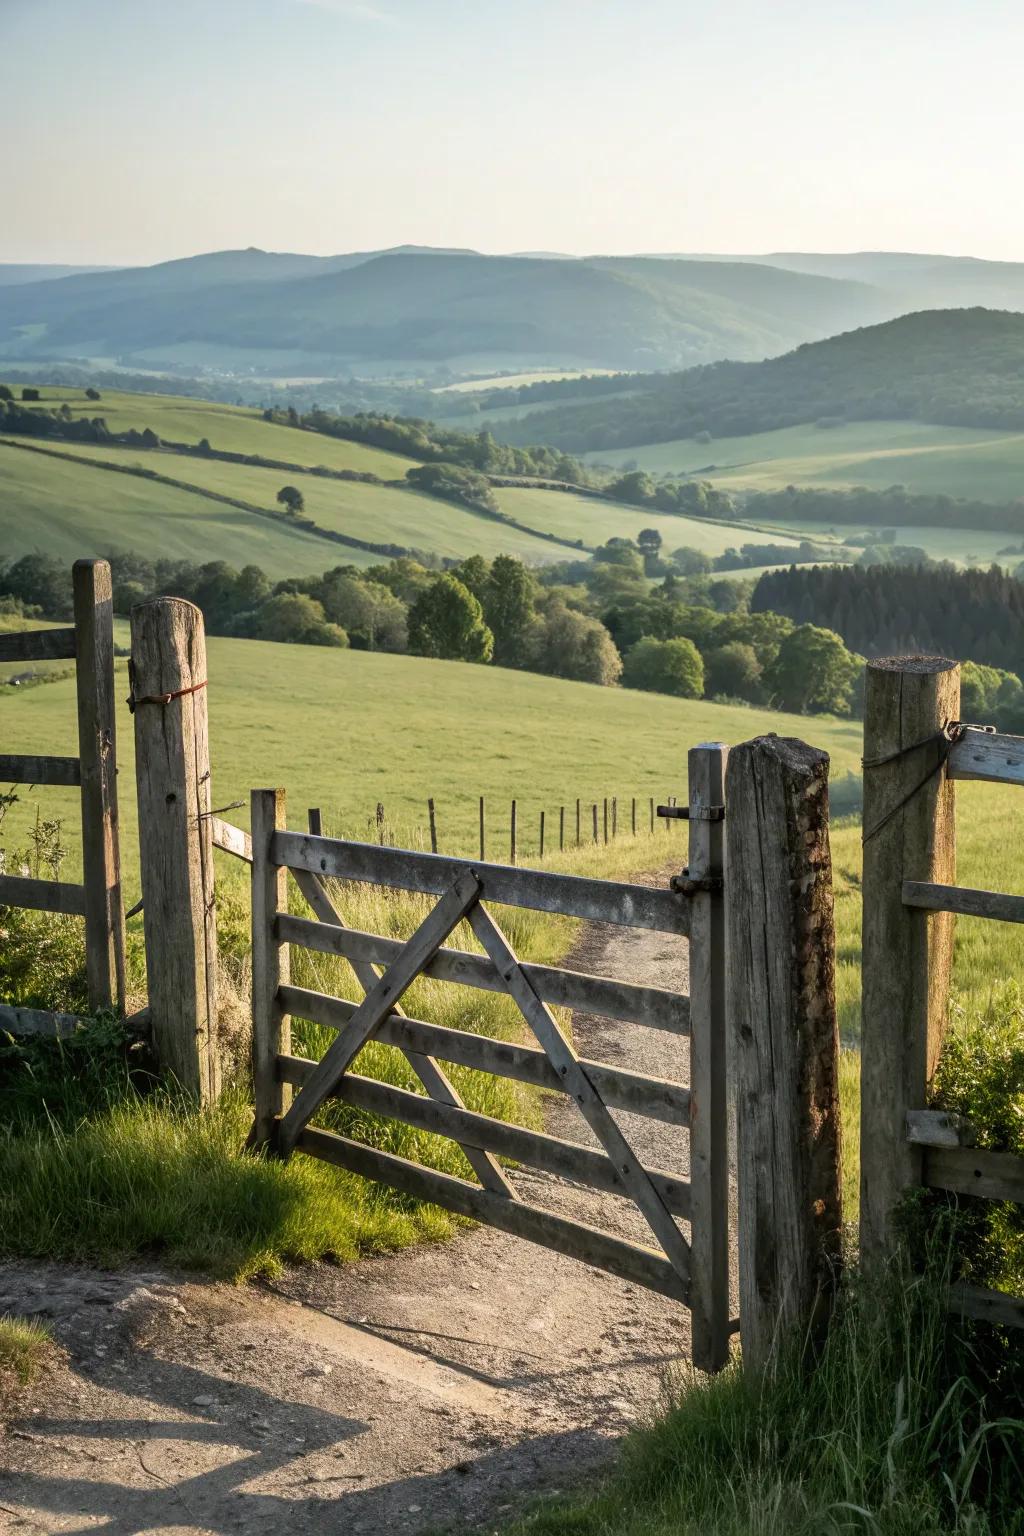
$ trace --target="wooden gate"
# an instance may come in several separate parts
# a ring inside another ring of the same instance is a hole
[[[689,759],[689,866],[668,888],[653,888],[352,842],[287,830],[283,790],[252,792],[253,1025],[256,1117],[253,1140],[288,1156],[296,1149],[583,1261],[676,1299],[692,1309],[692,1359],[705,1370],[719,1369],[729,1356],[728,1189],[724,1015],[723,833],[725,748],[717,744],[694,748]],[[487,902],[672,933],[690,941],[690,994],[519,961]],[[517,1127],[467,1110],[439,1061],[455,1063],[571,1095],[603,1150]],[[579,1057],[547,1005],[564,1005],[690,1038],[690,1083],[672,1082]],[[630,1199],[644,1217],[655,1243],[643,1247],[521,1200],[498,1159],[511,1159]],[[511,1044],[409,1018],[399,1000],[419,975],[511,995],[536,1045]],[[331,1097],[452,1139],[462,1148],[478,1183],[437,1171],[310,1124]],[[323,880],[361,881],[439,898],[407,942],[346,928]],[[616,1108],[667,1122],[690,1132],[690,1179],[642,1165],[611,1113]],[[365,995],[357,1002],[291,986],[288,954],[291,944],[347,959]],[[352,1071],[360,1049],[372,1038],[400,1048],[422,1083],[424,1094],[411,1093]],[[319,1063],[290,1052],[291,1014],[338,1029],[337,1037]],[[445,942],[465,918],[484,952],[449,948]],[[287,912],[288,871],[315,915],[311,920]]]

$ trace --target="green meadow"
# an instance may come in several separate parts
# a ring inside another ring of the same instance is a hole
[[[660,532],[666,550],[687,546],[698,549],[713,557],[743,542],[764,542],[763,537],[740,522],[724,523],[641,509],[597,498],[550,490],[498,487],[494,492],[502,511],[534,528],[571,540],[582,539],[587,546],[595,546],[613,537],[626,537],[635,540],[642,529],[655,528]],[[798,544],[798,537],[772,533],[771,537],[781,543]]]
[[[186,497],[191,511],[200,501],[209,522],[205,556],[242,564],[221,551],[221,525],[241,526],[268,537],[265,522],[258,515],[204,498],[202,492],[228,496],[280,514],[276,498],[282,486],[296,481],[304,497],[305,513],[323,529],[372,542],[387,542],[452,558],[507,553],[532,564],[551,562],[567,553],[557,545],[444,500],[398,486],[336,480],[143,449],[83,444],[62,445],[59,452],[72,454],[78,463],[0,445],[0,472],[11,459],[31,460],[30,465],[16,464],[17,479],[36,485],[36,505],[41,507],[52,479],[60,486],[44,516],[56,517],[70,496],[81,520],[98,520],[97,537],[113,524],[106,510],[111,487],[122,492],[137,524],[139,507],[148,507],[160,517],[160,524],[150,532],[133,535],[131,527],[117,528],[102,548],[148,548],[151,540],[162,541],[164,517]],[[280,556],[264,568],[274,576],[317,573],[340,562],[365,566],[380,561],[381,555],[346,548],[300,529],[272,522],[269,527]],[[102,468],[104,462],[144,468],[185,483],[196,490],[183,491]],[[24,498],[12,492],[12,538]],[[299,564],[281,564],[290,557]],[[303,548],[294,546],[298,534]]]
[[[171,395],[102,391],[100,402],[86,400],[83,390],[42,386],[40,406],[51,408],[67,403],[75,416],[103,417],[112,432],[151,429],[163,440],[196,444],[205,436],[213,447],[224,451],[258,455],[298,464],[375,473],[382,478],[401,478],[415,461],[384,450],[264,421],[258,410]]]
[[[286,524],[179,489],[0,443],[0,547],[5,557],[40,551],[68,561],[135,549],[153,558],[224,560],[238,569],[253,562],[272,574],[314,575],[341,561],[368,566],[380,557],[342,547]],[[172,473],[196,461],[153,455]]]
[[[807,736],[829,749],[839,776],[856,768],[861,749],[858,722],[784,715],[571,682],[523,672],[412,657],[209,637],[209,707],[215,805],[247,798],[252,786],[284,785],[295,822],[303,820],[307,806],[319,804],[332,825],[350,835],[365,836],[379,800],[401,836],[421,836],[426,825],[428,796],[436,799],[440,847],[456,853],[477,848],[478,796],[486,796],[492,853],[506,854],[510,801],[519,800],[519,844],[524,858],[536,855],[541,808],[547,812],[549,837],[560,806],[570,807],[573,831],[577,796],[587,810],[606,796],[618,796],[620,825],[624,827],[634,794],[649,819],[649,799],[684,794],[687,747],[704,740],[738,741],[764,730]],[[0,692],[0,730],[7,752],[73,752],[76,710],[71,679],[24,691]],[[125,707],[118,718],[123,835],[131,870],[136,848],[132,721]],[[16,825],[25,829],[36,808],[73,817],[74,793],[50,788],[26,794]],[[668,849],[670,833],[659,822],[657,834]],[[231,814],[245,821],[247,807]]]
[[[617,450],[601,450],[585,455],[589,462],[619,466],[632,463],[655,474],[689,473],[736,491],[780,489],[790,485],[884,489],[899,483],[911,491],[1003,501],[1019,496],[1024,478],[1024,434],[990,429],[974,429],[892,421],[859,421],[840,427],[819,428],[809,424],[754,435],[718,438],[706,443],[685,439]]]
[[[435,798],[440,848],[457,854],[477,851],[479,796],[485,796],[489,858],[507,858],[511,800],[517,799],[518,851],[524,861],[538,857],[540,811],[545,811],[548,849],[557,839],[559,809],[565,806],[567,841],[575,839],[575,801],[580,798],[584,841],[591,835],[593,805],[615,796],[621,831],[630,827],[632,797],[637,797],[639,831],[649,828],[649,801],[685,793],[686,751],[701,740],[737,743],[765,731],[798,736],[830,751],[833,781],[859,771],[862,726],[856,721],[798,716],[575,683],[527,673],[416,658],[211,637],[207,642],[214,804],[244,803],[227,814],[246,825],[251,787],[285,786],[291,823],[301,825],[308,806],[320,806],[329,825],[344,836],[373,837],[376,804],[383,803],[391,836],[416,845],[426,841],[428,797]],[[1012,789],[965,783],[959,787],[960,882],[1024,894],[1024,873],[1005,853],[1024,838],[1024,797]],[[29,690],[0,692],[0,734],[8,752],[71,753],[75,750],[74,683],[68,678]],[[832,833],[839,926],[839,992],[844,1035],[854,1037],[859,993],[859,831],[843,822]],[[1021,971],[1022,937],[1014,926],[963,918],[958,931],[958,982],[980,1004],[994,984]],[[23,842],[36,815],[64,817],[72,869],[78,858],[77,806],[73,790],[20,788],[21,798],[4,830],[7,845]],[[137,840],[132,719],[123,705],[118,717],[122,833],[130,903],[137,898]],[[634,852],[649,868],[684,855],[684,832],[660,820]],[[127,695],[127,678],[120,662],[118,696]]]

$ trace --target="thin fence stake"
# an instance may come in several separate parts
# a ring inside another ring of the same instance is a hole
[[[617,835],[617,797],[612,797],[612,836],[614,839]]]
[[[376,809],[376,823],[379,843],[383,847],[385,840],[385,813],[383,803],[378,802]]]
[[[576,846],[579,847],[581,843],[581,801],[577,796],[576,803]]]
[[[593,841],[595,845],[599,842],[598,819],[598,804],[595,802],[592,809],[593,821]]]
[[[430,837],[431,849],[432,853],[437,853],[438,849],[434,799],[431,796],[428,800],[428,810]]]
[[[559,850],[563,852],[564,848],[565,814],[565,807],[561,805],[559,815]]]
[[[515,866],[517,859],[516,835],[517,827],[517,802],[513,799],[511,803],[510,834],[510,863]]]
[[[539,857],[543,860],[545,848],[545,811],[541,809],[540,817]]]
[[[308,829],[311,835],[318,836],[322,836],[322,817],[321,808],[310,808],[307,811],[308,823]]]
[[[652,836],[655,831],[655,802],[654,797],[650,797],[650,832]]]
[[[632,836],[635,838],[637,830],[637,805],[636,796],[632,797],[631,814],[631,828]]]
[[[485,817],[485,798],[482,794],[479,798],[479,837],[480,857],[482,861],[486,858]]]
[[[609,838],[609,805],[608,798],[604,796],[603,805],[603,836],[604,844],[607,845]]]

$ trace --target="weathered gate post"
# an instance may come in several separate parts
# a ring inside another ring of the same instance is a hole
[[[691,1128],[690,1132],[692,1353],[695,1365],[709,1372],[720,1370],[729,1358],[729,1256],[725,977],[725,924],[723,891],[723,811],[728,748],[718,742],[694,746],[688,753],[689,832],[688,879],[704,884],[690,898],[690,930]]]
[[[744,1363],[756,1372],[767,1366],[777,1337],[819,1324],[828,1314],[841,1255],[841,1164],[834,928],[828,819],[828,755],[799,741],[769,735],[732,748],[728,766],[726,841],[730,1038],[736,1058],[740,1316]]]
[[[76,672],[85,900],[86,961],[90,1008],[125,1007],[125,933],[118,832],[112,585],[110,566],[104,559],[77,560],[73,567]]]
[[[148,985],[154,1044],[160,1062],[188,1090],[209,1103],[220,1093],[221,1068],[217,1027],[217,954],[206,684],[207,670],[203,617],[198,608],[182,599],[163,597],[136,606],[131,612],[132,676],[141,869]]]
[[[947,745],[942,729],[960,714],[959,664],[940,657],[895,657],[872,662],[867,667],[864,740],[864,865],[863,870],[861,1158],[861,1256],[870,1266],[891,1251],[891,1215],[904,1189],[920,1182],[922,1151],[906,1141],[906,1111],[923,1108],[945,1030],[954,929],[953,915],[905,907],[901,898],[904,880],[952,884],[955,879],[955,788],[942,771]]]

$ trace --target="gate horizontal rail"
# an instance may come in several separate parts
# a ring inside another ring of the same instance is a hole
[[[521,967],[539,998],[556,1005],[683,1034],[689,1031],[689,997],[666,989],[603,978],[562,968],[525,963]],[[314,951],[379,965],[392,962],[404,945],[398,940],[279,913],[276,920],[276,932],[279,939]],[[497,968],[485,955],[446,947],[441,949],[421,973],[427,977],[494,992],[506,992],[506,986]]]
[[[543,1050],[405,1017],[389,1017],[373,1037],[381,1042],[539,1087],[561,1091],[564,1085]],[[581,1058],[581,1064],[609,1106],[687,1128],[690,1120],[691,1090],[680,1084],[637,1074],[616,1066]],[[350,1001],[284,984],[280,989],[280,1002],[288,1013],[340,1030],[352,1016],[358,1005]],[[283,1075],[292,1058],[283,1055],[279,1058]]]
[[[495,1194],[465,1180],[427,1168],[328,1131],[306,1128],[298,1139],[297,1147],[371,1180],[384,1183],[403,1192],[578,1259],[685,1303],[687,1299],[686,1281],[666,1258],[655,1250],[611,1236],[599,1230],[523,1202]]]
[[[349,1072],[340,1081],[333,1097],[353,1106],[478,1148],[606,1192],[628,1197],[626,1186],[613,1163],[604,1152],[542,1133],[529,1130],[460,1107],[447,1105],[427,1097]],[[659,1168],[645,1168],[671,1212],[688,1220],[690,1215],[690,1187],[688,1181]],[[316,1062],[294,1057],[287,1061],[287,1081],[302,1087],[316,1067]]]
[[[497,903],[687,936],[690,925],[688,900],[668,890],[411,851],[372,844],[335,840],[297,832],[276,831],[271,839],[270,859],[276,866],[307,871],[329,878],[394,887],[440,897],[465,873],[473,874],[481,885],[483,899]]]

